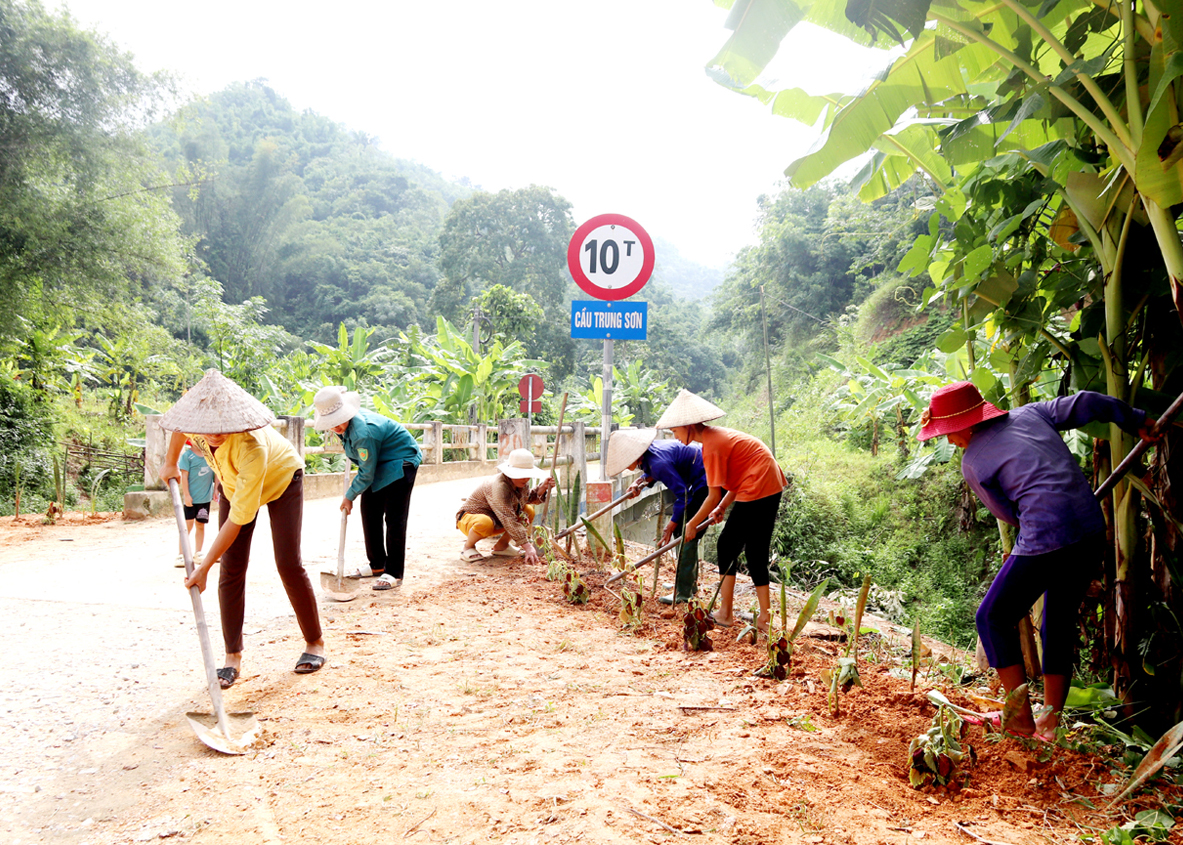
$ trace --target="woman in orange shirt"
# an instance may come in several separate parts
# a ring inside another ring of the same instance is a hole
[[[717,554],[720,573],[723,577],[719,608],[713,618],[716,623],[727,628],[734,625],[734,588],[739,554],[745,553],[749,573],[755,586],[760,609],[756,624],[759,631],[767,633],[770,617],[769,576],[768,570],[771,539],[786,478],[768,447],[759,439],[745,433],[703,423],[722,417],[725,411],[684,388],[657,422],[657,428],[670,428],[681,443],[688,444],[695,441],[701,443],[708,487],[707,498],[696,514],[687,521],[684,536],[688,541],[695,538],[702,523],[720,521],[730,506],[731,512],[718,539]]]

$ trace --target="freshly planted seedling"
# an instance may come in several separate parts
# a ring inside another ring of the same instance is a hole
[[[780,613],[782,632],[780,637],[774,639],[770,636],[767,662],[754,673],[760,677],[771,677],[781,681],[787,678],[793,650],[793,643],[817,610],[822,595],[829,582],[828,578],[817,585],[799,612],[794,628],[790,633],[787,629],[787,596],[785,583],[788,579],[786,574],[781,580]]]
[[[684,628],[683,632],[685,649],[689,651],[708,651],[713,650],[713,642],[708,634],[715,627],[715,623],[709,611],[709,606],[705,607],[696,599],[692,599],[688,604],[688,608],[684,621]]]
[[[626,577],[623,582],[621,593],[622,606],[619,615],[619,619],[624,628],[633,629],[640,625],[642,621],[642,612],[643,584],[637,576]]]
[[[590,596],[590,591],[586,584],[574,569],[567,568],[564,578],[564,594],[568,602],[572,604],[585,604],[588,600]]]
[[[928,731],[912,740],[909,746],[909,781],[914,788],[919,789],[930,784],[941,786],[948,784],[955,778],[962,764],[971,765],[977,760],[972,746],[961,747],[960,740],[965,735],[965,724],[959,715],[947,708],[940,706]]]
[[[566,563],[560,559],[554,554],[548,551],[547,556],[547,567],[545,575],[546,579],[550,581],[555,581],[563,578],[567,569]]]
[[[749,607],[749,615],[751,619],[741,630],[737,637],[736,642],[742,642],[746,639],[752,646],[757,644],[759,631],[756,625],[759,609],[758,604],[754,604]]]

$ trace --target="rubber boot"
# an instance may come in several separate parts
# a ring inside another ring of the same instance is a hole
[[[697,539],[683,543],[679,554],[677,572],[675,580],[674,603],[686,603],[696,595],[698,578],[698,543]]]

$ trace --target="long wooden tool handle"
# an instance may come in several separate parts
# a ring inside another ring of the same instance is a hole
[[[200,591],[196,585],[189,588],[207,680],[207,685],[217,720],[219,730],[228,741],[232,738],[222,696],[220,684],[217,673]],[[187,577],[191,577],[194,572],[194,564],[179,487],[175,478],[170,478],[168,484],[175,512]]]
[[[1109,493],[1113,486],[1138,463],[1151,444],[1143,439],[1139,441],[1102,484],[1095,490],[1095,497],[1099,500]],[[1183,394],[1180,394],[1162,415],[1158,419],[1155,428],[1159,434],[1164,434],[1166,428],[1174,419],[1183,407]]]
[[[643,565],[655,559],[674,548],[683,540],[680,536],[657,549],[652,553],[641,559],[631,564],[626,569],[616,573],[605,582],[604,586],[608,586],[639,568]],[[698,526],[697,533],[701,534],[702,530],[715,523],[714,520],[707,519]]]
[[[342,509],[341,516],[338,555],[337,580],[337,590],[343,593],[343,586],[345,555],[345,545],[348,514]],[[349,488],[350,476],[350,467],[347,459],[346,466],[343,475],[343,500]]]
[[[562,399],[556,434],[551,457],[551,471],[553,476],[557,476],[557,472],[555,468],[555,462],[560,441],[563,435],[563,426],[566,403],[567,405],[568,394],[564,393]],[[550,495],[548,494],[543,503],[543,508],[540,523],[545,528],[546,521],[549,508]]]
[[[598,511],[586,517],[587,521],[592,521],[609,512],[616,506],[630,497],[629,493],[625,493],[620,496]],[[579,524],[569,526],[554,536],[556,540],[561,539],[579,527]]]

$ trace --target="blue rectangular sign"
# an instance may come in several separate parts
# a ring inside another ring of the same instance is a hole
[[[571,320],[571,337],[577,339],[647,340],[647,302],[609,301],[577,301],[572,301]]]

